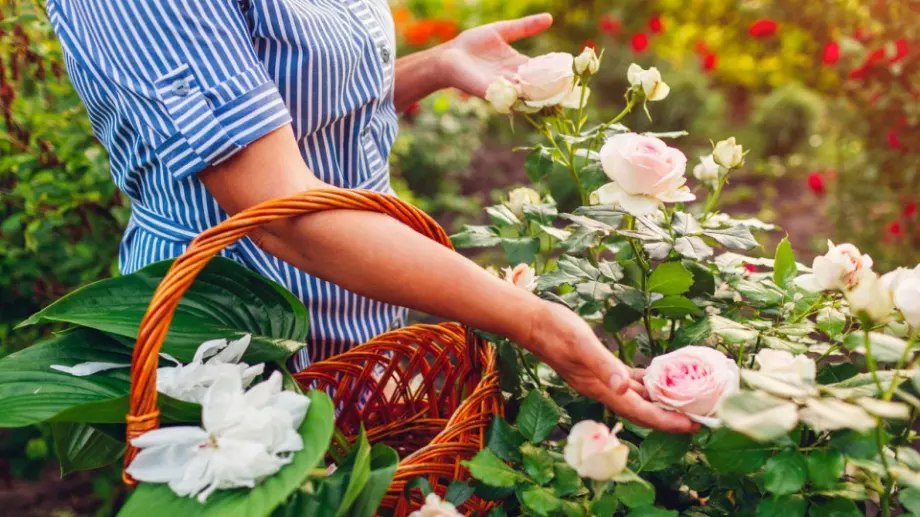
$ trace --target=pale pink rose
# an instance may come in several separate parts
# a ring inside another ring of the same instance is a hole
[[[647,215],[655,212],[661,202],[682,202],[691,201],[696,198],[685,185],[687,160],[683,153],[655,137],[633,133],[625,133],[609,137],[599,153],[603,170],[613,183],[604,186],[595,193],[597,202],[604,204],[619,204],[625,210],[635,215]]]
[[[447,502],[443,502],[439,496],[434,493],[430,493],[426,498],[423,506],[417,511],[411,513],[409,517],[462,517],[453,504]]]
[[[532,292],[536,289],[537,285],[538,277],[535,270],[527,264],[522,263],[512,268],[503,268],[504,278],[506,281],[522,289]]]
[[[796,279],[796,283],[803,288],[814,291],[827,291],[853,289],[857,287],[866,272],[870,271],[873,265],[873,259],[868,255],[863,254],[853,245],[848,243],[837,245],[828,240],[828,252],[824,255],[815,258],[812,266],[813,274],[802,275]]]
[[[563,102],[575,90],[576,76],[574,70],[574,58],[571,54],[557,52],[547,54],[531,59],[519,67],[517,73],[518,86],[526,104],[532,107],[543,107],[557,105]]]
[[[740,387],[740,372],[735,363],[719,351],[711,348],[699,346],[688,346],[665,355],[654,358],[645,373],[644,383],[651,399],[666,408],[685,414],[693,420],[709,425],[719,425],[716,420],[710,418],[716,410],[722,398],[737,392]]]
[[[620,423],[612,430],[602,423],[584,419],[573,426],[568,437],[563,453],[565,461],[576,470],[580,477],[602,481],[609,481],[626,468],[629,452],[628,446],[619,441],[616,435],[623,427]]]

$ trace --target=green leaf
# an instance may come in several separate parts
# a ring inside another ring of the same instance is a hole
[[[774,448],[757,442],[737,432],[726,429],[719,429],[713,432],[703,451],[707,460],[714,470],[724,473],[748,473],[753,472],[761,468],[767,460]]]
[[[60,464],[62,477],[74,471],[93,469],[112,464],[120,458],[125,448],[124,442],[116,439],[94,427],[81,423],[62,423],[51,423],[52,437],[56,456]]]
[[[373,517],[376,513],[394,478],[399,462],[399,457],[395,450],[383,444],[376,444],[371,447],[370,462],[370,475],[364,488],[358,496],[347,515],[351,517]],[[312,515],[309,513],[303,513],[299,515]]]
[[[603,322],[604,329],[608,332],[615,333],[631,325],[636,322],[642,317],[642,313],[633,309],[627,305],[621,303],[609,308],[604,315]]]
[[[655,471],[662,470],[679,463],[688,450],[692,436],[688,434],[671,434],[659,431],[653,431],[639,446],[639,471]]]
[[[709,317],[705,317],[691,324],[682,323],[675,334],[675,337],[670,347],[672,349],[678,349],[685,346],[697,344],[702,342],[712,334],[712,329]]]
[[[796,257],[793,249],[789,241],[787,236],[781,241],[777,247],[775,255],[773,280],[779,286],[788,286],[796,276],[797,272]]]
[[[844,456],[856,459],[871,459],[879,454],[879,449],[873,433],[865,433],[865,434],[850,430],[845,430],[833,433],[831,441],[831,446],[843,454]]]
[[[704,296],[710,296],[714,294],[716,287],[714,274],[709,268],[695,261],[688,260],[680,262],[689,270],[693,276],[693,283],[689,291],[689,297]]]
[[[346,467],[345,471],[349,472],[348,482],[340,503],[339,509],[335,512],[335,517],[342,517],[351,506],[365,486],[370,476],[370,445],[367,439],[363,426],[362,425],[357,441],[357,447],[354,447],[344,463]]]
[[[744,390],[726,397],[721,401],[717,416],[721,418],[726,427],[742,433],[759,442],[768,442],[782,438],[798,424],[798,406],[787,400],[776,397],[762,391],[748,391]],[[750,386],[749,376],[754,373],[763,375],[766,379],[773,379],[760,372],[755,372],[744,370],[745,380]]]
[[[801,495],[789,495],[785,496],[774,496],[762,499],[758,505],[756,513],[757,517],[805,517],[807,506],[807,502]]]
[[[192,498],[178,497],[164,484],[141,483],[117,515],[128,517],[160,517],[164,515],[180,516],[191,515],[198,517],[260,517],[270,515],[274,509],[304,484],[311,471],[319,464],[328,449],[333,430],[335,416],[332,402],[326,394],[318,391],[311,391],[307,395],[312,400],[306,417],[298,430],[303,439],[304,448],[293,455],[291,462],[274,475],[266,479],[254,488],[218,491],[211,495],[205,505]]]
[[[853,501],[841,498],[836,498],[829,501],[823,502],[813,502],[809,510],[809,517],[863,517],[864,515]]]
[[[514,486],[516,484],[527,480],[525,476],[508,466],[489,449],[483,449],[471,460],[462,462],[467,467],[474,478],[488,485],[501,488]]]
[[[615,494],[606,494],[598,499],[591,502],[591,517],[612,517],[618,506],[619,502]]]
[[[554,476],[554,461],[547,450],[535,446],[529,443],[525,443],[521,448],[521,453],[523,456],[523,463],[525,471],[530,477],[540,485],[544,485],[550,482]]]
[[[627,517],[678,517],[678,512],[674,510],[669,510],[650,506],[634,509],[627,514]]]
[[[558,424],[561,412],[557,405],[535,389],[528,394],[521,405],[517,420],[518,430],[530,441],[536,443],[542,442]]]
[[[666,318],[677,319],[683,318],[689,315],[696,316],[702,316],[703,312],[693,301],[683,296],[676,295],[667,296],[652,303],[651,308],[657,311]]]
[[[474,488],[467,482],[458,480],[451,482],[445,493],[444,500],[458,507],[467,501],[475,492]]]
[[[668,262],[660,265],[652,272],[647,285],[649,291],[667,295],[677,295],[687,292],[693,284],[693,276],[680,262]]]
[[[629,508],[636,508],[653,505],[655,499],[655,489],[651,484],[643,482],[633,482],[631,483],[618,483],[614,492],[617,499]]]
[[[553,162],[551,153],[543,146],[537,145],[532,148],[525,159],[524,166],[525,171],[532,182],[537,183],[551,172],[553,168]]]
[[[565,463],[556,463],[553,468],[554,470],[554,477],[552,485],[555,491],[558,496],[565,496],[576,492],[584,486],[582,481],[576,470]]]
[[[251,364],[285,359],[304,346],[308,329],[308,316],[304,304],[284,287],[228,259],[217,257],[210,261],[180,301],[171,323],[162,350],[183,362],[190,361],[201,342],[219,338],[236,339],[246,334],[252,334],[252,340],[243,360]],[[173,262],[163,261],[148,266],[132,274],[91,283],[65,296],[25,321],[22,325],[50,322],[63,322],[93,328],[119,336],[136,338],[140,323],[149,305],[155,290]]]
[[[899,492],[898,497],[901,504],[905,509],[914,514],[920,515],[920,489],[910,487],[903,489]]]
[[[851,363],[826,364],[822,368],[815,379],[821,384],[831,384],[838,383],[856,376],[859,372],[857,367]]]
[[[518,492],[518,496],[523,506],[535,515],[541,517],[547,517],[562,506],[562,500],[555,496],[551,490],[537,486],[531,486]]]
[[[507,259],[510,265],[514,266],[522,263],[529,264],[533,262],[540,248],[540,239],[536,237],[522,237],[518,238],[506,238],[502,239],[502,246],[506,254]]]
[[[500,228],[510,228],[521,224],[521,220],[505,205],[494,205],[489,207],[485,208],[486,212],[493,224]]]
[[[839,480],[844,473],[845,465],[845,461],[843,457],[839,452],[832,450],[813,450],[807,457],[808,476],[813,486],[821,490],[830,490],[837,486]]]
[[[748,227],[740,225],[724,229],[716,230],[712,230],[706,229],[703,234],[715,240],[722,245],[729,249],[736,250],[751,250],[759,245]]]
[[[487,434],[487,447],[493,451],[499,457],[507,461],[518,462],[522,461],[519,449],[526,439],[517,430],[512,427],[500,416],[495,416],[490,425]]]
[[[764,475],[765,489],[776,495],[788,495],[797,492],[803,488],[808,478],[808,467],[804,456],[794,450],[786,450],[768,460],[765,467]]]
[[[490,247],[495,246],[501,243],[501,238],[496,228],[492,226],[478,226],[466,225],[462,231],[450,237],[455,248],[460,249],[467,248]]]

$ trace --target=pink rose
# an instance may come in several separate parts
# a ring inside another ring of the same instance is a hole
[[[647,215],[655,212],[661,202],[680,202],[691,201],[696,198],[685,185],[687,159],[681,151],[670,147],[658,138],[634,133],[626,133],[611,136],[600,150],[600,159],[603,170],[613,183],[604,186],[595,193],[597,202],[603,204],[619,204],[625,210],[635,215]]]
[[[699,346],[689,346],[664,355],[654,358],[645,373],[644,382],[651,399],[666,408],[683,413],[694,420],[711,426],[718,425],[718,421],[707,417],[713,415],[721,399],[740,390],[740,372],[735,363],[719,351],[711,348]]]
[[[796,279],[796,283],[803,288],[813,291],[826,291],[852,289],[856,288],[863,277],[873,267],[873,260],[869,255],[863,254],[853,245],[848,243],[837,245],[828,240],[828,251],[825,255],[816,257],[813,262],[813,274],[802,275]]]
[[[515,286],[528,291],[532,292],[537,288],[539,278],[533,268],[527,264],[521,263],[513,268],[503,268],[504,278],[505,280]]]
[[[589,420],[583,420],[574,425],[569,434],[563,453],[565,461],[576,470],[579,476],[600,481],[609,481],[626,468],[629,452],[629,448],[618,439],[616,435],[622,427],[620,423],[612,430],[602,423]]]
[[[517,77],[520,92],[528,105],[536,108],[556,105],[562,103],[575,90],[576,76],[574,70],[574,58],[571,54],[557,52],[543,55],[529,60],[518,68]]]

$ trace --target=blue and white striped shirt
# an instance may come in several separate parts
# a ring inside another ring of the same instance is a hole
[[[392,20],[385,0],[47,0],[48,13],[62,43],[70,78],[88,108],[94,132],[108,150],[112,175],[119,188],[132,200],[132,216],[121,245],[120,269],[127,274],[155,261],[178,257],[196,235],[228,218],[195,174],[226,159],[254,140],[290,122],[305,162],[318,178],[337,186],[390,192],[387,158],[398,128],[393,98],[395,47]],[[368,299],[308,275],[259,249],[247,238],[221,253],[286,286],[308,306],[311,322],[309,341],[296,366],[337,353],[405,322],[405,310]]]

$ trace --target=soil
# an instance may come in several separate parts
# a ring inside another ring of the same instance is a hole
[[[5,477],[0,472],[0,517],[71,517],[96,515],[103,503],[96,494],[92,484],[93,472],[87,471],[74,473],[62,479],[57,465],[49,463],[37,480],[16,480]]]

